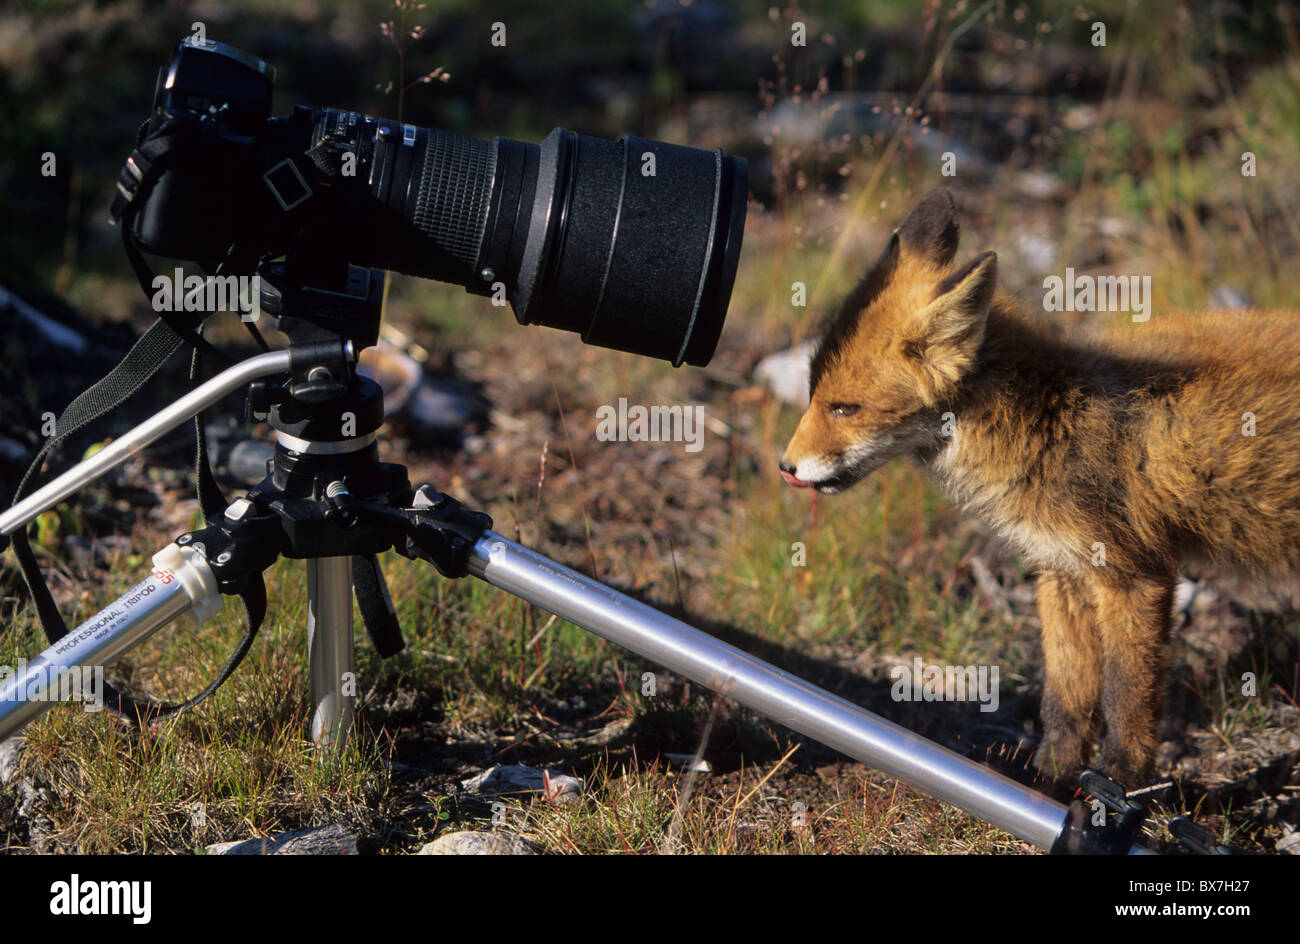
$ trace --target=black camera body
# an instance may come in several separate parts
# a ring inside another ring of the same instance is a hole
[[[148,175],[128,160],[113,215],[123,217],[140,248],[244,275],[270,259],[287,256],[294,281],[306,284],[339,280],[349,265],[387,269],[461,285],[471,292],[510,302],[520,324],[541,324],[577,332],[588,343],[691,365],[705,365],[716,348],[736,274],[746,212],[747,174],[743,159],[631,136],[609,141],[556,129],[539,145],[502,138],[489,141],[336,109],[296,106],[286,118],[270,117],[275,68],[255,57],[219,42],[186,39],[159,78],[152,117],[142,128],[137,153],[156,156],[159,165]]]
[[[265,203],[256,189],[261,162],[270,158],[282,122],[270,120],[275,68],[225,44],[182,41],[170,65],[159,70],[152,114],[140,132],[140,144],[168,135],[176,141],[167,167],[161,170],[152,188],[135,195],[139,208],[132,222],[132,232],[142,249],[162,255],[208,264],[224,259],[235,242],[252,234],[240,231],[263,221],[251,219],[249,201]]]

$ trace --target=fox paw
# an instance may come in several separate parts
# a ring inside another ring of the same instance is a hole
[[[1143,788],[1150,784],[1154,775],[1154,752],[1141,750],[1104,741],[1101,749],[1100,769],[1106,776],[1130,791]]]
[[[1047,735],[1035,753],[1032,762],[1042,776],[1053,782],[1075,785],[1079,775],[1085,767],[1083,745],[1081,740],[1075,737],[1052,736]]]

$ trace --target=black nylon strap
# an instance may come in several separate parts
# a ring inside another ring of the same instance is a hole
[[[119,692],[108,683],[104,683],[105,709],[124,716],[141,724],[191,709],[215,692],[231,675],[247,655],[264,619],[267,605],[264,580],[259,573],[239,595],[245,612],[246,629],[235,649],[214,680],[199,693],[179,703],[164,703],[138,700]]]
[[[188,709],[205,699],[224,683],[243,660],[256,637],[265,616],[267,600],[264,579],[258,572],[245,581],[245,586],[239,593],[246,614],[246,629],[235,650],[215,679],[200,693],[178,705],[158,706],[158,714],[169,714]],[[201,411],[195,418],[196,461],[195,478],[200,507],[207,522],[223,514],[228,502],[212,472],[207,452],[203,415]],[[195,387],[202,372],[202,349],[197,347],[192,352],[189,377],[190,387]],[[201,339],[204,326],[201,322],[195,331]]]
[[[245,611],[246,629],[235,649],[215,679],[198,694],[178,704],[165,704],[151,703],[146,707],[154,717],[167,715],[190,709],[207,698],[221,686],[239,666],[250,649],[265,617],[267,602],[265,583],[261,573],[249,580],[246,588],[238,594]]]
[[[44,446],[25,474],[14,497],[15,503],[25,494],[29,481],[38,473],[45,457],[59,442],[116,407],[140,390],[183,343],[161,319],[144,334],[123,360],[103,378],[76,398],[56,421],[56,435]],[[187,710],[202,701],[224,683],[247,655],[264,619],[266,610],[266,592],[263,577],[258,573],[239,595],[247,618],[245,633],[215,680],[197,695],[176,704],[141,702],[104,684],[105,708],[140,722]],[[12,534],[15,554],[48,641],[52,643],[67,634],[68,628],[42,576],[24,528]],[[200,417],[195,420],[198,435],[197,478],[201,497],[206,494],[205,517],[225,507],[224,499],[208,464]],[[191,381],[197,376],[201,356],[196,349],[192,360]]]
[[[363,622],[378,653],[385,658],[396,654],[404,648],[404,641],[383,573],[376,555],[352,555],[352,570],[354,590]]]
[[[177,338],[196,350],[201,350],[212,355],[219,361],[226,365],[232,364],[230,357],[210,344],[197,333],[193,325],[185,322],[184,313],[158,311],[159,320],[171,328]],[[130,228],[131,213],[122,223],[123,239],[127,257],[146,296],[152,298],[154,275],[131,237]]]
[[[202,318],[196,331],[177,321],[160,317],[111,371],[73,400],[56,421],[56,434],[40,450],[21,481],[12,500],[16,503],[27,493],[29,481],[34,488],[47,455],[62,441],[122,404],[140,390],[190,337],[194,341],[190,377],[191,387],[201,370],[201,352],[207,349],[229,362],[229,358],[201,338]],[[266,607],[265,584],[259,573],[240,594],[247,618],[246,631],[217,678],[199,694],[178,704],[141,703],[105,684],[106,708],[139,721],[185,710],[201,702],[227,680],[248,652],[264,618]],[[69,631],[41,573],[25,529],[19,529],[11,536],[15,554],[48,642],[53,643]],[[196,481],[205,518],[225,508],[225,500],[208,464],[201,415],[196,418]],[[152,286],[152,274],[129,236],[131,209],[123,220],[124,238],[133,267],[147,293]]]
[[[99,381],[84,391],[65,409],[56,421],[56,434],[40,450],[20,482],[12,500],[16,504],[29,490],[29,481],[33,489],[45,458],[59,443],[122,404],[142,388],[181,345],[182,341],[167,324],[157,321],[135,344],[123,360]],[[68,630],[41,575],[25,530],[21,527],[12,534],[15,554],[48,639],[51,643],[66,634]]]
[[[195,470],[196,486],[200,507],[206,521],[222,514],[229,503],[226,499],[212,472],[207,454],[204,424],[204,414],[201,410],[194,419],[196,444]],[[197,384],[202,372],[202,351],[196,347],[192,352],[189,376],[189,383],[192,390]],[[201,338],[203,327],[201,323],[195,331]]]

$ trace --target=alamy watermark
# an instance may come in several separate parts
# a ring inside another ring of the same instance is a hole
[[[261,276],[223,276],[185,275],[183,269],[176,267],[172,275],[162,274],[155,276],[150,286],[155,290],[150,302],[155,311],[196,311],[201,312],[240,311],[245,321],[255,321],[260,317]]]
[[[53,882],[50,886],[51,897],[49,906],[50,914],[58,916],[101,916],[116,915],[129,916],[135,925],[149,924],[151,920],[152,883],[148,880],[82,880],[78,873],[72,873],[69,880]]]
[[[1147,322],[1151,314],[1151,276],[1101,276],[1077,275],[1072,267],[1066,267],[1064,276],[1050,275],[1043,280],[1044,295],[1043,306],[1045,311],[1076,311],[1087,312],[1100,311],[1131,312],[1133,322]]]
[[[39,662],[29,665],[25,659],[19,658],[15,667],[0,665],[0,703],[52,701],[81,701],[86,712],[102,711],[104,703],[104,666],[68,666],[60,664],[44,664]]]
[[[999,667],[995,665],[963,666],[950,666],[927,665],[917,656],[911,665],[895,665],[889,673],[894,684],[890,687],[893,701],[974,701],[979,703],[981,712],[995,712],[999,704]]]
[[[596,438],[603,442],[684,442],[686,452],[698,452],[702,449],[705,419],[703,405],[655,405],[651,406],[629,405],[626,397],[620,397],[617,406],[603,405],[596,410]]]

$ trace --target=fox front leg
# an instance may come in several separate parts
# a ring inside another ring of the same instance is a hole
[[[1102,639],[1103,674],[1102,706],[1106,729],[1102,745],[1102,768],[1108,775],[1130,790],[1146,786],[1152,777],[1165,695],[1168,644],[1170,639],[1175,578],[1171,577],[1141,577],[1118,583],[1097,585],[1094,601]]]
[[[1089,589],[1082,580],[1063,571],[1048,569],[1037,580],[1036,599],[1041,622],[1046,678],[1042,705],[1043,739],[1034,757],[1034,763],[1042,773],[1055,779],[1073,779],[1086,765],[1099,724],[1102,687],[1102,644]]]

